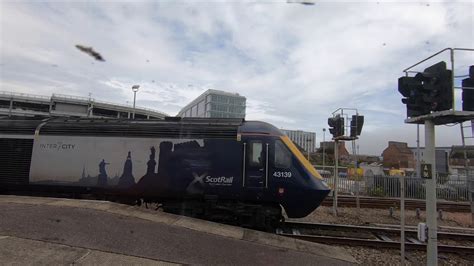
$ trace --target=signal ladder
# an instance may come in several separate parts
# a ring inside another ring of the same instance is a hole
[[[464,158],[464,170],[467,182],[468,182],[469,195],[469,199],[471,204],[471,224],[474,225],[474,172],[470,162],[471,156],[467,157],[468,150],[473,150],[466,146],[466,141],[473,142],[474,138],[474,120],[469,121],[465,126],[461,121],[460,125],[462,142],[462,147]],[[465,129],[470,129],[470,133],[466,134]]]

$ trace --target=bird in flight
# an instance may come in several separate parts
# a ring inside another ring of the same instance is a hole
[[[75,45],[76,48],[83,52],[88,54],[96,59],[96,60],[101,61],[105,61],[101,54],[95,51],[94,51],[92,47],[88,47],[81,45]]]

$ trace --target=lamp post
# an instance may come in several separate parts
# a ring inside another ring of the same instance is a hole
[[[322,157],[323,161],[323,170],[325,170],[325,132],[326,130],[327,129],[323,128],[323,159]]]
[[[309,162],[310,160],[310,150],[312,141],[311,139],[307,139],[307,158]]]
[[[139,89],[139,85],[133,85],[132,88],[133,93],[134,91],[133,107],[133,112],[132,119],[135,119],[135,106],[136,98],[136,94]]]
[[[87,117],[93,116],[92,115],[93,107],[91,95],[93,94],[90,92],[88,93],[89,99],[88,97],[88,102]]]

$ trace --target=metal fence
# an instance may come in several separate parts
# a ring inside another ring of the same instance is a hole
[[[338,177],[338,193],[344,195],[356,195],[358,191],[360,196],[385,197],[400,197],[400,181],[399,177],[391,176],[364,176],[358,181],[343,177]],[[437,199],[452,201],[469,201],[469,197],[468,182],[465,180],[443,180],[439,179],[436,187]],[[426,183],[424,179],[413,177],[405,177],[405,197],[412,199],[425,199],[426,195]],[[331,188],[335,187],[333,185],[334,179],[332,175],[323,175],[324,180]]]

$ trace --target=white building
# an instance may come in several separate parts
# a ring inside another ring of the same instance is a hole
[[[436,170],[438,173],[442,173],[444,174],[449,172],[449,155],[451,152],[451,147],[436,147],[435,150],[435,154]],[[414,154],[415,162],[416,163],[418,155],[417,148],[418,147],[408,147],[413,153]],[[420,147],[420,161],[423,162],[424,157],[425,147]]]
[[[298,130],[293,130],[281,129],[293,142],[302,148],[307,152],[309,151],[311,153],[315,152],[316,140],[316,133],[314,132],[309,132]]]
[[[117,118],[128,119],[132,118],[134,111],[136,119],[162,119],[168,115],[162,112],[156,110],[140,107],[133,108],[132,106],[102,101],[91,98],[81,97],[68,95],[54,94],[51,96],[46,96],[22,93],[6,92],[0,91],[0,116],[20,116],[59,117],[80,117],[103,118]]]
[[[180,111],[177,116],[182,117],[197,117],[220,118],[245,118],[246,98],[236,93],[232,93],[216,90],[209,89],[199,96]]]

